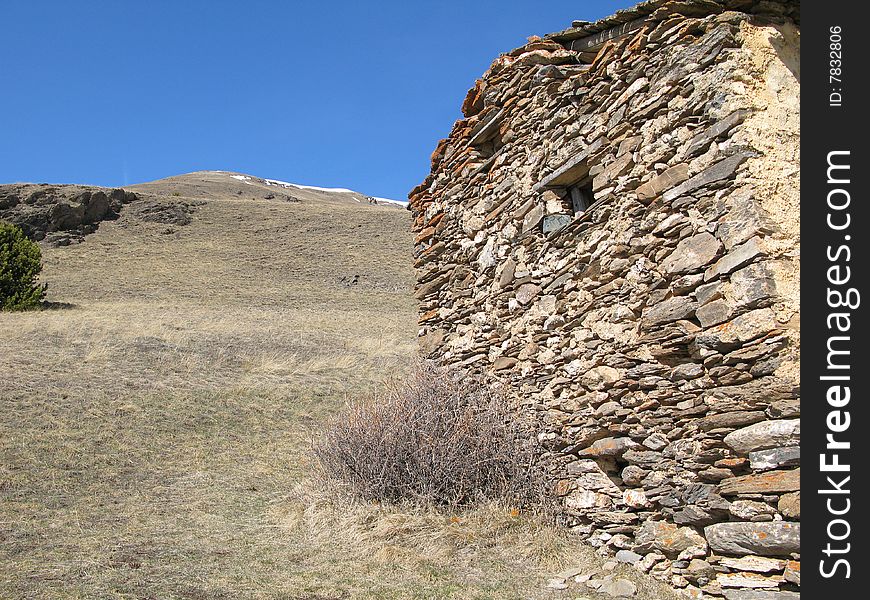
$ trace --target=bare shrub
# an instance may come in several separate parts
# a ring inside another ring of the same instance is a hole
[[[534,437],[505,397],[475,379],[461,378],[447,370],[421,362],[403,379],[389,381],[383,391],[365,399],[352,402],[328,424],[314,444],[314,453],[322,474],[364,500],[394,502],[409,501],[434,505],[458,506],[499,499],[522,505],[538,504],[545,498],[542,470],[536,466],[537,449]]]

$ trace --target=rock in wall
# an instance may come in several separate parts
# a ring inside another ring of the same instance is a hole
[[[432,154],[432,173],[409,196],[414,216],[421,352],[432,359],[485,376],[516,391],[519,409],[538,420],[542,450],[567,525],[605,552],[614,554],[695,597],[791,598],[799,587],[799,317],[798,160],[799,36],[795,2],[705,2],[646,2],[606,20],[546,36],[499,57],[466,96],[462,118]]]

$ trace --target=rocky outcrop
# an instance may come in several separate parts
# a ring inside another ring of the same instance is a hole
[[[421,352],[432,358],[514,389],[520,409],[538,421],[542,455],[562,504],[563,522],[605,553],[623,552],[634,565],[695,597],[793,597],[799,583],[798,172],[798,32],[794,2],[653,1],[596,24],[581,23],[500,56],[466,96],[462,118],[432,154],[432,173],[409,195],[415,226]]]
[[[151,197],[132,204],[129,210],[131,216],[136,220],[161,224],[183,226],[192,223],[192,215],[196,208],[204,204],[205,200],[181,200],[176,198],[168,199]]]
[[[25,184],[0,185],[0,221],[10,222],[21,227],[25,234],[32,239],[57,246],[80,242],[85,235],[95,231],[101,221],[116,219],[122,206],[137,199],[134,193],[120,189],[111,189],[69,185]]]

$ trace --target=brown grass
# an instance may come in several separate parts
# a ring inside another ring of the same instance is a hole
[[[537,517],[494,506],[453,513],[345,502],[311,488],[307,450],[309,436],[350,397],[368,392],[386,376],[407,365],[414,348],[415,308],[412,298],[407,212],[384,208],[223,198],[209,201],[195,211],[192,225],[174,228],[127,219],[106,223],[82,245],[45,251],[44,280],[49,283],[49,300],[73,306],[0,317],[0,598],[308,599],[349,598],[553,598],[543,586],[550,574],[579,561],[594,567],[600,562],[581,542]],[[359,284],[347,288],[339,277],[359,274]]]

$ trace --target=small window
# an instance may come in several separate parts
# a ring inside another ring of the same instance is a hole
[[[567,190],[568,192],[566,199],[570,205],[571,213],[576,216],[582,215],[589,207],[593,203],[594,199],[592,188],[592,179],[568,186]]]
[[[482,142],[474,146],[475,149],[481,158],[489,158],[495,155],[504,145],[504,143],[500,136],[497,135],[492,138],[484,142]]]
[[[594,148],[589,148],[567,160],[543,179],[533,186],[532,190],[539,193],[550,192],[560,199],[562,204],[562,210],[558,213],[548,215],[542,219],[540,231],[547,235],[558,231],[583,215],[595,201],[592,185],[592,179],[589,174],[590,167],[587,161],[589,154]]]
[[[562,199],[567,213],[575,216],[583,214],[594,202],[594,197],[592,187],[592,179],[589,175],[590,168],[587,162],[587,152],[583,152],[568,160],[534,186],[533,190],[539,192],[550,190],[558,194]]]
[[[556,232],[564,228],[573,220],[582,216],[594,200],[591,180],[587,179],[563,188],[554,188],[550,190],[558,195],[561,199],[563,208],[561,212],[545,216],[541,222],[541,232],[545,235]]]
[[[552,189],[562,200],[562,212],[545,216],[541,221],[541,232],[546,235],[559,231],[565,227],[574,220],[582,216],[595,200],[592,194],[592,180],[587,179],[560,189],[556,188]]]

